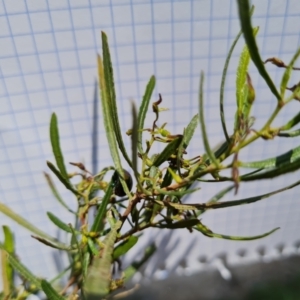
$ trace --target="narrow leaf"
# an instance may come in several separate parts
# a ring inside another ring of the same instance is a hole
[[[297,129],[297,130],[286,132],[281,132],[277,135],[280,137],[295,137],[300,135],[300,129]]]
[[[152,75],[147,85],[143,99],[139,109],[138,118],[138,148],[140,153],[142,154],[143,152],[143,148],[142,143],[143,141],[142,136],[144,127],[144,123],[148,109],[150,101],[155,85],[155,77],[153,76]]]
[[[52,222],[59,228],[69,233],[73,233],[72,232],[69,226],[62,221],[60,219],[50,212],[47,212],[47,215]]]
[[[260,56],[259,52],[253,32],[253,29],[251,23],[251,16],[250,9],[249,0],[237,0],[238,5],[239,17],[241,25],[245,40],[249,50],[250,55],[252,60],[256,66],[260,74],[264,79],[269,87],[272,93],[274,94],[278,101],[282,101],[281,97],[274,84],[272,80],[266,70],[262,60]]]
[[[259,239],[267,236],[271,234],[281,228],[276,228],[268,232],[261,235],[245,237],[233,236],[225,235],[212,232],[211,230],[201,223],[196,226],[193,228],[199,231],[203,234],[209,237],[216,238],[231,240],[242,241],[246,241]]]
[[[58,131],[57,117],[55,113],[53,113],[51,117],[50,126],[50,138],[53,152],[56,162],[58,169],[59,169],[62,176],[66,181],[69,181],[68,175],[65,167],[63,155],[60,146],[59,129]]]
[[[129,158],[123,141],[119,121],[116,100],[115,88],[114,84],[113,69],[109,48],[107,37],[105,33],[101,31],[102,42],[103,58],[103,62],[105,82],[107,94],[108,107],[109,117],[111,118],[114,131],[115,135],[119,148],[128,164],[132,167],[132,163]]]
[[[65,179],[62,175],[51,162],[47,161],[47,165],[51,170],[63,184],[67,189],[73,192],[76,196],[80,195],[80,193],[75,189],[74,188],[70,182],[70,181]]]
[[[136,107],[133,101],[132,104],[132,133],[131,137],[132,157],[132,166],[136,179],[139,184],[140,188],[141,186],[139,182],[139,178],[137,168],[138,168],[137,164],[137,160],[138,156],[137,157],[138,145],[138,139],[139,135],[138,130],[138,124]]]
[[[164,207],[172,207],[176,209],[181,211],[190,210],[198,210],[198,208],[194,206],[186,204],[182,204],[170,202],[163,201],[157,200],[155,200],[156,203]]]
[[[180,161],[182,157],[184,150],[186,150],[194,134],[196,128],[198,124],[198,114],[196,114],[192,119],[185,130],[184,131],[183,137],[178,149],[177,157],[177,161],[178,171],[180,175]]]
[[[158,226],[160,228],[167,228],[172,229],[187,228],[192,227],[196,225],[200,222],[198,219],[186,219],[188,220],[183,220],[176,222],[168,224],[166,224]]]
[[[49,246],[49,247],[57,249],[66,251],[70,251],[75,250],[68,246],[61,243],[53,242],[54,241],[49,241],[44,238],[39,237],[37,236],[31,235],[31,237],[37,240],[45,245]]]
[[[144,263],[148,261],[155,252],[156,251],[156,247],[154,243],[145,249],[145,250],[143,258],[139,261],[136,261],[132,263],[132,265],[127,268],[124,272],[124,276],[127,282],[133,276]]]
[[[294,55],[288,66],[285,71],[282,77],[280,88],[281,96],[282,99],[284,99],[286,88],[288,84],[289,80],[290,79],[293,68],[296,61],[299,57],[300,53],[300,47]]]
[[[68,207],[68,206],[61,197],[58,192],[49,174],[48,174],[44,172],[44,175],[53,194],[60,204],[64,207],[70,212],[74,214],[76,214],[76,212],[75,212]]]
[[[49,300],[65,300],[65,298],[58,293],[52,286],[52,285],[45,280],[42,280],[41,283],[41,287],[44,292]]]
[[[121,226],[122,222],[118,221],[105,238],[103,243],[104,247],[102,251],[101,257],[95,257],[90,267],[89,267],[85,285],[84,289],[88,296],[90,295],[100,297],[108,294],[110,290],[111,274],[111,270],[112,256],[114,248],[114,244],[117,237],[117,232]]]
[[[7,260],[9,263],[13,268],[17,272],[24,278],[28,281],[34,284],[39,288],[40,288],[40,280],[36,277],[18,260],[12,255],[5,251],[4,247],[5,246],[0,243],[0,249],[4,251],[6,254]]]
[[[153,165],[157,167],[158,167],[163,163],[169,159],[171,155],[176,153],[176,151],[180,144],[182,139],[182,137],[178,137],[171,141],[160,154],[156,156],[153,162]]]
[[[56,243],[58,243],[55,239],[42,231],[29,222],[21,216],[16,213],[4,204],[2,203],[0,203],[0,212],[1,212],[19,224],[25,228],[33,233],[50,241]]]
[[[4,245],[3,243],[4,250],[1,250],[2,273],[3,289],[5,295],[10,295],[13,290],[14,284],[13,272],[13,268],[11,266],[8,262],[6,253],[13,255],[14,251],[15,251],[14,238],[13,234],[8,226],[3,225],[4,239]]]
[[[138,242],[138,237],[136,236],[130,236],[127,240],[121,243],[114,249],[113,256],[113,260],[115,260],[124,255]]]
[[[101,99],[103,115],[104,125],[111,155],[114,162],[115,167],[117,171],[120,175],[120,180],[124,190],[129,198],[131,197],[130,193],[124,180],[124,175],[117,146],[115,134],[111,116],[110,111],[109,94],[110,92],[107,87],[105,74],[104,73],[103,64],[100,56],[98,54],[98,72],[99,80],[101,95]]]
[[[260,168],[258,169],[267,168],[271,168],[280,167],[286,165],[290,165],[290,163],[296,162],[300,157],[300,146],[297,147],[286,152],[279,156],[259,161],[249,162],[239,162],[239,166],[245,167],[248,168]]]
[[[111,180],[107,188],[104,196],[98,209],[97,214],[95,218],[92,226],[91,229],[92,232],[98,232],[103,230],[104,226],[104,219],[106,215],[107,207],[110,201],[111,195],[112,197],[113,188],[113,184],[112,180]]]
[[[159,194],[165,195],[176,196],[180,197],[186,195],[186,194],[190,194],[199,190],[201,188],[196,188],[194,189],[183,189],[179,191],[171,190],[170,191],[162,189],[155,189],[155,192]]]
[[[219,164],[213,152],[210,147],[206,130],[205,122],[204,117],[203,89],[204,79],[204,74],[202,70],[200,78],[199,101],[199,114],[202,137],[206,153],[212,162],[217,167],[219,167]]]
[[[280,127],[280,130],[288,130],[292,128],[300,122],[300,112],[290,120],[283,126]]]

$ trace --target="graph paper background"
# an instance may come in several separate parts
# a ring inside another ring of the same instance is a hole
[[[100,31],[105,31],[109,39],[115,71],[115,80],[121,126],[124,132],[131,126],[130,99],[140,103],[147,82],[153,73],[158,78],[153,102],[161,92],[163,98],[163,107],[169,107],[170,111],[162,113],[172,133],[181,133],[183,128],[198,111],[197,96],[200,70],[205,71],[205,116],[212,145],[224,141],[218,110],[219,88],[222,70],[227,52],[240,27],[235,0],[172,1],[120,0],[109,1],[93,0],[73,0],[29,1],[1,0],[0,7],[0,200],[40,228],[56,237],[56,229],[45,216],[47,211],[51,211],[68,222],[72,222],[72,217],[54,200],[43,176],[43,171],[48,171],[44,161],[53,159],[49,141],[48,127],[51,113],[56,112],[58,116],[62,146],[66,161],[83,161],[88,169],[93,170],[91,150],[92,140],[94,86],[96,75],[96,53],[101,50]],[[260,234],[279,226],[281,230],[263,240],[248,242],[236,242],[207,238],[195,232],[191,235],[188,231],[164,232],[147,232],[140,246],[155,240],[159,250],[146,269],[145,276],[157,276],[156,268],[164,268],[173,273],[184,257],[190,270],[201,269],[204,256],[209,261],[219,254],[226,252],[231,263],[239,262],[238,251],[245,248],[249,261],[258,259],[257,248],[264,246],[268,257],[276,257],[276,246],[284,243],[286,254],[295,250],[293,246],[299,239],[300,214],[299,187],[253,205],[210,212],[203,216],[203,222],[215,232],[243,236]],[[261,27],[257,38],[263,59],[275,56],[287,62],[299,46],[300,4],[298,0],[270,1],[252,1],[256,8],[252,23]],[[17,238],[17,252],[26,265],[31,267],[35,274],[49,278],[57,270],[52,258],[53,250],[42,245],[30,237],[29,233],[1,214],[0,223],[10,225]],[[299,145],[298,140],[275,140],[266,142],[262,140],[240,154],[242,160],[251,161],[274,156]],[[253,114],[256,118],[256,128],[263,124],[275,105],[275,101],[252,65],[250,72],[257,94]],[[235,102],[235,70],[239,52],[243,45],[242,38],[235,52],[230,66],[226,92],[226,116],[229,128],[232,128]],[[253,196],[285,186],[299,176],[295,174],[276,180],[242,185],[238,197]],[[97,166],[98,170],[111,163],[100,111],[98,107],[99,126],[98,130],[99,146]],[[202,189],[189,201],[206,202],[222,185],[202,184]],[[282,125],[299,111],[299,103],[293,103],[279,115],[275,125]],[[189,150],[191,157],[204,152],[199,130]],[[266,65],[276,83],[280,82],[282,71],[271,65]],[[70,207],[75,207],[75,199],[63,189],[59,190]],[[299,75],[292,77],[292,85],[299,81]],[[232,194],[225,199],[235,199]],[[127,146],[129,141],[124,133]]]

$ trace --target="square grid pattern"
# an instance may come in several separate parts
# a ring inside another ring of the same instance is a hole
[[[98,170],[111,163],[100,111],[95,114],[99,117],[98,141],[101,146],[97,161],[92,161],[92,139],[91,132],[95,115],[93,111],[94,90],[96,77],[96,53],[101,50],[100,31],[105,31],[109,39],[115,73],[115,80],[121,126],[126,131],[131,125],[130,99],[140,102],[147,82],[153,73],[157,79],[154,101],[160,92],[163,97],[163,106],[171,109],[162,115],[172,133],[180,133],[198,109],[197,102],[200,70],[205,71],[205,116],[212,145],[219,143],[223,138],[218,108],[219,89],[222,70],[228,50],[239,29],[236,4],[234,0],[214,0],[210,1],[124,0],[51,0],[29,1],[3,0],[0,6],[0,200],[43,230],[56,237],[57,231],[45,217],[46,211],[54,211],[58,217],[72,223],[70,216],[53,199],[42,173],[47,170],[45,160],[53,160],[50,146],[48,129],[51,112],[57,112],[62,146],[66,161],[83,161],[89,170]],[[280,243],[291,245],[298,240],[300,204],[296,199],[300,189],[296,188],[257,204],[207,213],[202,220],[215,232],[233,235],[255,235],[279,226],[282,230],[263,240],[241,243],[207,238],[195,232],[191,235],[186,231],[160,234],[158,253],[145,273],[152,277],[155,269],[169,256],[164,266],[170,271],[175,271],[181,260],[187,257],[189,266],[195,265],[200,257],[206,256],[209,260],[226,250],[229,260],[236,261],[236,253],[241,248],[245,249],[255,258],[255,250],[262,245],[267,247],[267,253],[272,254],[276,245]],[[276,56],[287,62],[299,46],[300,6],[297,0],[256,1],[256,6],[253,23],[259,26],[258,42],[263,58]],[[30,234],[2,215],[0,224],[8,224],[16,234],[18,253],[35,274],[49,278],[56,271],[53,262],[47,255],[54,253],[31,238]],[[257,89],[257,98],[253,112],[257,126],[261,125],[275,105],[275,101],[252,65],[250,72],[254,85]],[[297,145],[295,141],[285,140],[284,145],[276,139],[270,142],[257,142],[255,146],[241,153],[241,159],[251,161],[277,155]],[[226,102],[226,116],[229,129],[233,126],[235,99],[235,72],[239,51],[243,46],[242,38],[234,53],[227,77]],[[257,195],[288,184],[295,175],[268,182],[241,185],[239,198]],[[202,184],[202,190],[188,201],[205,202],[219,189],[219,185]],[[204,152],[199,129],[189,150],[191,157]],[[277,125],[283,124],[292,117],[299,108],[297,102],[289,107],[279,116]],[[282,70],[266,65],[276,83],[280,83]],[[75,207],[74,199],[64,189],[58,188],[68,205]],[[143,242],[153,239],[153,232],[147,232]],[[124,134],[124,139],[129,147],[129,141]],[[298,81],[294,76],[290,82]],[[151,124],[152,116],[146,121]]]

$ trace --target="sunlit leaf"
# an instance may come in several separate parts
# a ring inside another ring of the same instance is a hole
[[[37,240],[45,245],[49,246],[49,247],[61,250],[69,251],[73,250],[75,250],[70,247],[61,243],[56,242],[52,241],[48,241],[47,239],[32,235],[31,236],[31,237]]]
[[[52,213],[51,212],[47,212],[47,215],[52,222],[59,228],[69,233],[71,233],[72,232],[69,226],[62,221]]]
[[[281,97],[274,84],[272,80],[266,70],[262,60],[260,56],[259,52],[253,32],[253,29],[251,23],[251,14],[250,9],[249,0],[238,0],[238,9],[241,26],[247,46],[248,46],[249,52],[252,60],[256,66],[260,74],[264,79],[269,87],[272,93],[274,94],[278,101],[282,101]]]
[[[94,257],[92,264],[89,268],[84,287],[84,291],[88,294],[86,295],[96,296],[100,297],[108,294],[110,290],[111,274],[111,270],[112,256],[114,249],[114,244],[117,237],[117,232],[121,226],[121,221],[118,221],[105,238],[103,242],[104,246],[102,250],[101,257]]]
[[[143,142],[142,136],[144,127],[144,123],[148,109],[150,101],[155,85],[155,77],[153,76],[152,75],[147,85],[143,99],[139,109],[138,116],[138,128],[137,126],[138,134],[138,148],[140,153],[142,154],[143,152],[142,142]]]
[[[106,78],[104,73],[103,64],[100,56],[98,54],[98,72],[99,80],[101,95],[101,99],[103,115],[104,125],[111,155],[114,162],[115,167],[117,171],[120,175],[120,181],[128,197],[131,197],[126,183],[123,178],[124,178],[123,170],[118,150],[113,123],[110,110],[111,110],[110,105],[110,92],[108,85],[110,84],[106,84]],[[105,75],[109,77],[109,73]],[[108,64],[109,65],[109,61]]]
[[[300,129],[297,129],[297,130],[286,132],[282,132],[278,133],[278,136],[283,137],[295,137],[300,135]]]
[[[122,153],[128,164],[132,167],[132,163],[127,153],[123,140],[120,127],[118,114],[116,102],[116,98],[114,82],[113,69],[107,37],[105,33],[101,32],[102,41],[103,59],[103,64],[106,90],[107,112],[109,113],[108,117],[110,117],[112,125],[119,148]]]
[[[53,152],[56,162],[58,169],[59,169],[62,176],[66,181],[69,181],[68,175],[66,169],[62,152],[60,146],[60,142],[58,126],[57,117],[55,113],[53,113],[51,117],[50,126],[50,138]]]
[[[292,70],[297,59],[299,58],[300,54],[300,47],[294,55],[288,66],[285,71],[282,77],[280,88],[281,96],[282,99],[284,99],[286,88],[288,83],[291,76]]]
[[[190,210],[198,210],[198,208],[197,207],[186,204],[183,204],[163,201],[157,200],[155,200],[156,203],[164,207],[172,207],[176,209],[181,211]]]

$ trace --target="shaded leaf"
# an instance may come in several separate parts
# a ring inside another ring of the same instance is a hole
[[[163,163],[169,159],[171,155],[176,153],[176,151],[180,144],[182,139],[182,137],[178,137],[171,141],[164,149],[161,153],[156,156],[153,162],[153,165],[157,167],[158,167]]]
[[[54,238],[45,233],[29,222],[21,216],[16,213],[4,204],[2,203],[0,203],[0,212],[1,212],[19,224],[23,227],[27,229],[33,233],[38,235],[52,242],[57,243],[58,243]]]
[[[177,229],[182,228],[187,228],[192,227],[196,225],[200,222],[198,219],[189,219],[185,220],[180,220],[180,221],[168,224],[159,225],[158,227],[161,228]]]
[[[186,204],[183,204],[170,202],[155,200],[155,204],[156,203],[164,207],[172,207],[176,209],[181,211],[190,210],[198,210],[198,208],[197,207]]]
[[[91,231],[96,232],[102,231],[104,227],[104,219],[106,215],[107,207],[110,201],[113,191],[113,184],[112,180],[111,180],[106,190],[105,194],[97,211],[97,213],[92,226],[91,229]]]
[[[68,246],[61,243],[50,241],[47,240],[47,239],[36,236],[31,235],[31,237],[48,246],[56,249],[68,251],[75,250]]]
[[[194,189],[183,189],[179,191],[172,190],[170,191],[162,189],[155,189],[155,190],[158,194],[174,196],[184,196],[184,195],[192,193],[197,191],[201,188],[196,188]]]
[[[262,238],[267,236],[271,234],[281,228],[276,228],[266,233],[259,235],[246,237],[232,236],[215,233],[213,232],[207,227],[201,223],[200,223],[194,227],[193,228],[199,231],[203,234],[209,237],[216,238],[231,240],[242,241],[254,240]]]
[[[155,253],[156,249],[157,249],[154,243],[145,249],[143,258],[139,261],[136,261],[132,263],[132,265],[125,269],[124,274],[124,276],[127,282],[133,276],[143,264],[149,260],[151,256]]]
[[[137,145],[140,153],[142,154],[143,152],[142,141],[143,143],[142,137],[144,125],[144,123],[148,109],[150,101],[155,85],[155,77],[153,76],[152,75],[147,85],[143,99],[139,109],[138,116],[138,125],[137,129],[138,133],[138,143]]]
[[[72,232],[69,226],[62,221],[60,219],[50,212],[47,212],[47,215],[52,222],[59,228],[69,233],[71,233]]]
[[[40,280],[36,277],[18,260],[12,255],[5,251],[4,247],[5,246],[0,243],[0,249],[2,249],[6,254],[7,260],[9,263],[13,268],[15,270],[24,278],[28,281],[34,284],[39,288],[40,288]]]
[[[125,255],[138,241],[138,237],[136,236],[130,236],[127,240],[119,244],[114,250],[113,255],[113,259],[115,260],[119,258],[121,256]]]
[[[278,135],[278,136],[283,137],[295,137],[300,135],[300,129],[297,129],[297,130],[286,132],[280,132]]]
[[[49,300],[65,300],[65,298],[58,293],[51,285],[51,284],[46,281],[47,280],[42,280],[41,283],[41,287],[44,292]]]
[[[210,147],[206,130],[205,122],[204,117],[203,89],[204,79],[204,74],[205,73],[201,72],[200,80],[199,99],[199,114],[201,130],[204,147],[207,154],[212,163],[217,167],[219,166],[219,164],[215,156]]]
[[[185,130],[184,131],[183,137],[180,144],[178,148],[177,159],[177,164],[179,175],[180,173],[180,161],[182,157],[184,150],[187,149],[188,146],[194,134],[196,128],[198,124],[198,114],[196,114],[192,119]]]
[[[72,185],[69,180],[66,180],[62,175],[51,162],[47,161],[47,164],[48,166],[51,170],[63,184],[68,190],[72,191],[75,195],[79,196],[81,195]]]
[[[262,60],[260,56],[259,52],[253,32],[253,29],[251,23],[251,17],[249,1],[247,0],[238,0],[238,9],[241,26],[244,36],[246,43],[248,47],[251,58],[258,70],[260,74],[264,79],[269,87],[272,93],[274,94],[278,101],[282,101],[281,97],[274,84],[272,80],[266,70]]]
[[[60,204],[64,207],[70,212],[74,214],[76,214],[76,212],[75,212],[68,207],[68,206],[61,197],[58,192],[49,174],[48,174],[44,172],[44,175],[53,194]]]

